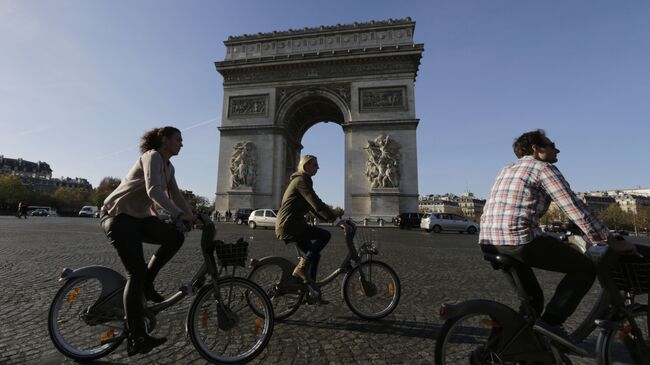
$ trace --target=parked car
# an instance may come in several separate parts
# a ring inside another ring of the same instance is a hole
[[[440,233],[442,231],[456,231],[460,233],[466,232],[470,234],[475,234],[479,229],[479,225],[475,222],[459,215],[448,213],[432,213],[430,214],[426,214],[422,219],[420,226],[428,232]]]
[[[617,234],[621,236],[629,236],[630,232],[626,230],[620,229],[618,230],[610,230],[609,232],[612,234]]]
[[[83,206],[79,212],[78,211],[78,216],[81,217],[95,217],[99,210],[97,206]]]
[[[248,220],[248,224],[251,229],[254,229],[259,226],[262,227],[275,227],[276,218],[279,210],[269,209],[258,209],[250,213]]]
[[[401,213],[394,219],[394,224],[398,226],[401,229],[420,226],[422,215],[421,213]]]
[[[234,213],[233,217],[233,221],[237,224],[239,225],[244,224],[248,224],[248,220],[251,213],[254,209],[250,208],[240,208]]]
[[[43,209],[36,209],[31,212],[32,217],[33,216],[49,216],[49,212],[47,210]]]

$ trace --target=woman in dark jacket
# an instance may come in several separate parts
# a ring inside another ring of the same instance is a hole
[[[297,247],[304,253],[293,272],[293,276],[299,277],[306,281],[316,280],[316,276],[320,253],[330,240],[331,234],[326,230],[308,224],[305,215],[310,211],[321,219],[343,228],[346,233],[351,230],[350,226],[339,218],[317,195],[313,188],[312,176],[316,174],[319,168],[316,156],[305,155],[300,160],[297,172],[291,175],[290,182],[284,194],[276,222],[275,230],[277,239],[287,242],[296,242]]]

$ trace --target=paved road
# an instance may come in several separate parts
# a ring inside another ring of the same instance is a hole
[[[442,324],[437,314],[440,303],[475,298],[488,298],[514,304],[511,291],[501,275],[484,262],[476,246],[476,236],[453,234],[430,234],[420,230],[401,230],[383,227],[381,234],[380,258],[394,267],[402,281],[402,298],[396,311],[384,320],[369,322],[358,319],[350,312],[341,299],[339,281],[323,291],[332,304],[320,307],[304,306],[287,321],[277,324],[270,344],[254,363],[305,364],[432,364],[436,336]],[[59,286],[57,278],[61,268],[99,264],[123,271],[116,254],[99,229],[96,219],[39,217],[22,220],[0,216],[0,364],[72,364],[55,350],[48,336],[46,323],[48,306]],[[127,358],[123,347],[97,364],[204,364],[184,333],[184,320],[190,301],[186,301],[159,315],[156,334],[168,336],[169,342],[150,354]],[[159,275],[155,286],[165,294],[173,293],[200,261],[198,232],[191,232],[181,250]],[[271,255],[294,256],[293,248],[274,240],[272,230],[254,229],[232,224],[218,223],[219,237],[230,239],[242,236],[251,242],[251,257]],[[333,270],[345,253],[342,235],[333,229],[333,239],[323,256],[320,272]],[[559,275],[540,272],[540,279],[547,291],[557,283]],[[583,314],[595,295],[589,294],[579,312]],[[594,359],[576,359],[575,364],[592,364]],[[146,253],[152,253],[154,247],[146,244]],[[593,338],[585,345],[593,347]]]

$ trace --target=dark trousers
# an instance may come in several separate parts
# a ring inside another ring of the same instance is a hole
[[[531,303],[538,315],[544,308],[544,295],[531,267],[557,272],[567,273],[558,285],[554,294],[548,303],[542,317],[544,321],[552,325],[562,324],[576,309],[582,299],[592,286],[596,276],[596,268],[589,258],[556,238],[549,236],[539,236],[528,244],[517,246],[500,246],[482,245],[481,247],[484,252],[493,254],[500,253],[510,256],[524,263],[517,272],[524,289],[531,299]]]
[[[302,251],[303,255],[310,263],[309,274],[312,280],[316,280],[317,270],[320,258],[320,253],[328,243],[331,237],[331,233],[328,231],[318,227],[307,225],[303,234],[295,240],[297,247]]]
[[[156,217],[136,218],[123,214],[114,217],[103,216],[100,223],[111,243],[116,249],[121,260],[127,272],[127,280],[123,297],[125,313],[129,323],[139,323],[139,319],[144,317],[144,311],[142,299],[145,280],[153,281],[160,270],[175,254],[180,248],[184,241],[184,235],[178,231],[172,226],[163,222]],[[142,242],[161,245],[152,257],[148,265],[145,262]]]

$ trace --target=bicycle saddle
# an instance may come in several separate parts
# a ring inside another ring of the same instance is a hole
[[[524,264],[523,263],[509,256],[501,254],[492,254],[484,253],[484,260],[489,261],[494,269],[499,269],[507,271],[511,269],[515,269]]]

